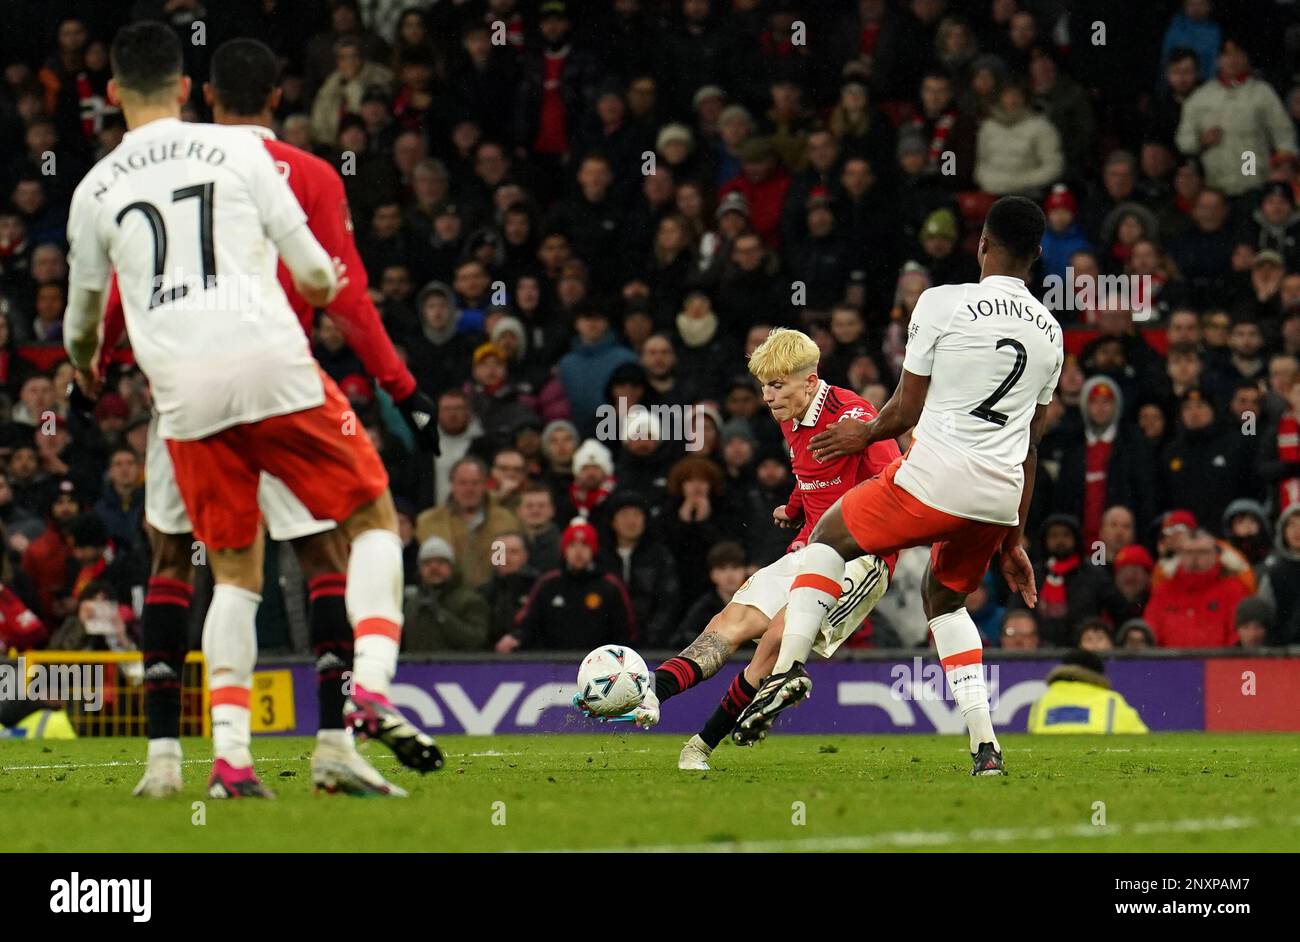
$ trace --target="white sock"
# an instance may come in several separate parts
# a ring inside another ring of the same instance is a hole
[[[250,699],[253,673],[257,656],[255,617],[261,596],[230,584],[220,584],[215,587],[204,625],[202,644],[209,684],[214,755],[240,769],[252,765]]]
[[[147,753],[147,759],[151,761],[162,758],[180,760],[182,756],[181,744],[178,738],[158,738],[148,740]]]
[[[346,729],[319,729],[317,735],[318,744],[343,748],[352,748],[354,744],[351,731]]]
[[[977,752],[980,742],[991,742],[1000,752],[1000,746],[993,729],[988,696],[982,661],[982,641],[977,628],[964,607],[955,611],[938,616],[929,622],[941,663],[944,668],[949,687],[967,725],[972,753]]]
[[[797,662],[806,663],[814,641],[820,632],[823,621],[839,600],[846,561],[834,549],[825,544],[813,543],[804,548],[801,571],[794,581],[786,608],[784,629],[779,656],[773,670],[774,675],[786,672]]]
[[[398,535],[382,528],[363,531],[352,540],[345,595],[346,609],[354,630],[353,685],[387,697],[395,671],[401,636],[403,575],[402,546]]]

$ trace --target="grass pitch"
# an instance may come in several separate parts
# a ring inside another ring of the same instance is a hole
[[[0,741],[0,851],[325,851],[768,850],[1293,851],[1300,843],[1300,735],[1170,734],[1133,737],[1004,737],[1009,777],[972,779],[963,736],[777,736],[752,750],[723,745],[710,773],[680,773],[674,766],[681,741],[673,735],[629,734],[443,737],[448,767],[426,778],[400,768],[380,746],[369,751],[373,762],[413,794],[406,800],[364,800],[312,794],[308,764],[313,739],[260,737],[254,744],[261,776],[280,796],[275,802],[209,800],[204,793],[210,748],[206,741],[186,740],[186,794],[166,802],[132,798],[129,793],[142,771],[143,740]]]

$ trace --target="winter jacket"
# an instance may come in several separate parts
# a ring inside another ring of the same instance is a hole
[[[1274,538],[1275,550],[1261,566],[1259,596],[1273,603],[1276,615],[1274,626],[1267,639],[1269,645],[1300,644],[1300,549],[1293,549],[1285,542],[1285,526],[1291,518],[1300,513],[1300,503],[1287,508],[1279,517]]]
[[[977,137],[975,181],[982,190],[998,195],[1017,194],[1031,194],[1035,196],[1061,176],[1064,168],[1060,137],[1056,129],[1046,117],[1027,111],[1012,117],[996,108],[992,115],[981,124]]]
[[[311,131],[313,140],[318,144],[328,147],[336,145],[341,115],[345,113],[359,114],[362,100],[367,90],[374,86],[387,88],[392,84],[393,74],[389,69],[374,62],[366,62],[357,77],[351,81],[346,81],[339,72],[335,71],[327,78],[317,93],[311,109]]]
[[[1209,571],[1195,573],[1180,570],[1172,577],[1154,588],[1143,617],[1152,628],[1161,647],[1178,648],[1220,648],[1235,645],[1238,640],[1234,617],[1237,604],[1249,594],[1241,580],[1225,574],[1217,563]]]
[[[1235,497],[1255,496],[1257,486],[1247,445],[1254,445],[1234,427],[1211,426],[1203,429],[1181,430],[1163,450],[1161,459],[1162,489],[1165,508],[1181,508],[1191,510],[1197,520],[1212,526],[1221,519],[1225,509]]]
[[[777,168],[767,179],[754,183],[742,174],[729,181],[720,188],[717,195],[720,203],[729,193],[738,192],[744,197],[749,208],[751,226],[769,248],[779,248],[781,244],[781,220],[783,205],[792,180],[784,169]]]
[[[21,651],[40,646],[48,636],[48,631],[43,623],[9,587],[0,584],[0,655],[11,648]]]
[[[1111,435],[1112,447],[1106,474],[1106,492],[1103,510],[1118,504],[1129,508],[1134,514],[1137,532],[1143,533],[1156,513],[1156,491],[1158,480],[1155,468],[1155,456],[1145,438],[1137,427],[1122,421],[1124,399],[1117,383],[1105,376],[1095,376],[1085,383],[1080,395],[1080,401],[1085,403],[1092,387],[1100,383],[1110,384],[1116,400],[1115,415],[1110,429],[1085,429],[1094,436]],[[1059,468],[1052,494],[1053,509],[1057,512],[1083,514],[1086,489],[1086,461],[1089,436],[1085,435],[1068,439],[1059,459]],[[1083,409],[1085,426],[1090,424]]]
[[[1062,232],[1057,232],[1049,228],[1045,231],[1041,244],[1042,249],[1041,258],[1044,278],[1054,276],[1062,281],[1062,288],[1067,291],[1073,287],[1066,281],[1067,270],[1071,257],[1077,252],[1093,250],[1093,246],[1076,219]]]
[[[488,581],[492,573],[492,545],[494,540],[506,533],[519,530],[520,525],[515,515],[488,498],[479,513],[468,521],[456,510],[448,504],[424,510],[416,519],[416,537],[422,543],[431,536],[439,536],[451,545],[455,554],[455,569],[468,589],[476,589]]]
[[[523,608],[531,591],[540,575],[531,558],[529,565],[509,575],[494,574],[491,580],[480,591],[488,606],[489,616],[488,645],[493,645],[503,636],[509,632],[519,611]]]
[[[440,585],[422,584],[406,598],[403,610],[402,650],[412,653],[431,653],[447,651],[482,651],[487,649],[489,638],[489,606],[479,593],[465,587],[454,573],[448,581]]]
[[[588,344],[575,340],[572,350],[561,359],[558,365],[558,375],[572,409],[573,420],[584,437],[591,435],[597,424],[596,410],[605,401],[604,392],[610,376],[619,365],[638,361],[636,355],[619,341],[612,331],[608,332],[594,343]]]
[[[616,574],[626,587],[633,606],[641,645],[648,648],[667,648],[675,646],[671,640],[677,629],[680,606],[679,582],[676,561],[666,545],[643,537],[634,548],[626,561],[613,547],[613,541],[601,554],[600,563],[607,571]]]
[[[1268,83],[1250,76],[1243,82],[1230,86],[1215,78],[1204,83],[1185,102],[1176,137],[1177,146],[1182,153],[1199,157],[1204,167],[1207,185],[1220,190],[1230,196],[1237,196],[1259,187],[1266,177],[1270,158],[1275,151],[1297,153],[1296,128],[1276,92]],[[1223,130],[1219,142],[1208,148],[1202,147],[1201,136],[1204,131],[1215,126]],[[1255,154],[1257,168],[1254,176],[1242,173],[1242,155],[1247,152]]]
[[[1076,665],[1060,665],[1050,672],[1047,679],[1048,687],[1043,696],[1031,706],[1027,730],[1031,734],[1143,734],[1150,732],[1137,711],[1117,692],[1111,690],[1105,677]]]
[[[605,643],[629,643],[637,641],[636,622],[631,601],[623,584],[616,576],[593,565],[581,571],[566,568],[549,571],[539,579],[516,618],[511,634],[520,640],[523,649],[585,652]]]

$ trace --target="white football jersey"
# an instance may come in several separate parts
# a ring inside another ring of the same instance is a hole
[[[935,287],[923,292],[911,316],[903,368],[915,374],[931,377],[922,414],[914,432],[914,442],[894,477],[897,484],[929,506],[967,519],[1003,525],[1017,524],[1031,423],[1037,405],[1050,403],[1064,360],[1062,329],[1054,317],[1029,291],[1021,280],[1007,276],[990,276],[979,283]]]
[[[130,340],[138,363],[150,379],[162,437],[180,440],[200,439],[227,427],[320,405],[325,393],[306,337],[276,278],[278,256],[273,243],[306,223],[305,214],[259,138],[243,129],[162,119],[128,132],[118,147],[95,165],[74,192],[68,227],[71,284],[103,292],[115,270]]]

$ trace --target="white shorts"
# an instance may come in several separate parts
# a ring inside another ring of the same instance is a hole
[[[169,452],[165,442],[156,432],[156,414],[149,425],[146,459],[145,520],[157,531],[170,535],[192,532],[192,526],[177,484]],[[335,522],[317,520],[280,479],[263,471],[259,480],[258,503],[272,540],[287,541],[328,531],[336,526]]]
[[[813,652],[828,658],[847,638],[853,634],[888,590],[889,570],[884,561],[869,554],[847,562],[842,583],[842,594],[836,606],[823,622],[820,633],[813,645]],[[786,555],[752,575],[733,596],[731,601],[756,608],[771,620],[786,606],[793,582],[800,572],[803,549]]]

